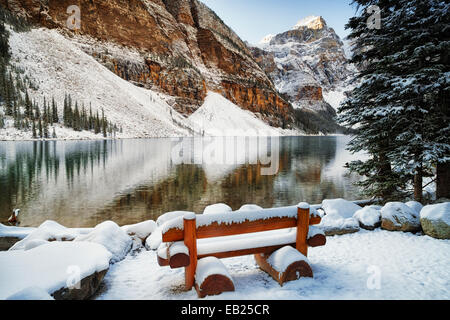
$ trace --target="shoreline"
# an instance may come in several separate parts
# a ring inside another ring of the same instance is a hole
[[[281,135],[271,135],[249,136],[242,136],[238,135],[232,136],[174,136],[169,136],[137,137],[129,137],[107,138],[102,137],[102,138],[61,138],[35,139],[11,139],[11,140],[0,138],[0,142],[41,142],[64,141],[103,141],[126,140],[132,140],[155,139],[167,139],[190,138],[217,138],[234,137],[257,138],[272,137],[270,138],[280,137],[278,138],[289,137],[335,137],[350,136],[352,135],[342,134],[337,133],[335,134],[303,134]]]

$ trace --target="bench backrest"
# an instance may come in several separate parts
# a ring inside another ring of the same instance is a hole
[[[298,209],[296,205],[288,207],[248,211],[239,211],[223,213],[218,213],[206,215],[195,215],[196,237],[198,239],[236,235],[240,234],[260,232],[288,228],[293,228],[298,226]],[[164,224],[162,228],[162,242],[168,242],[183,241],[185,237],[184,222],[184,217],[179,217]],[[309,220],[309,225],[314,225],[320,223],[320,216],[310,215]]]

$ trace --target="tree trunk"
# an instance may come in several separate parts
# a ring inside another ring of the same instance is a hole
[[[422,202],[423,192],[423,172],[422,167],[420,167],[417,172],[414,176],[414,197],[415,201]]]
[[[437,199],[442,198],[449,198],[450,200],[450,162],[445,162],[447,163],[438,163],[437,166],[436,192],[436,197]]]

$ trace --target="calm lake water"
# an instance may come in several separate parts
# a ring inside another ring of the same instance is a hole
[[[220,202],[227,203],[235,210],[244,204],[257,204],[265,208],[292,205],[302,201],[321,203],[324,198],[343,198],[354,200],[358,198],[358,190],[352,184],[360,178],[348,173],[343,164],[355,158],[345,148],[350,138],[343,136],[324,137],[236,138],[139,139],[135,140],[95,141],[5,142],[0,142],[0,222],[5,223],[14,208],[21,208],[20,226],[37,226],[49,218],[69,227],[91,227],[105,220],[112,220],[121,225],[135,223],[156,218],[163,213],[176,210],[202,212],[205,206]],[[277,169],[271,174],[269,167]]]

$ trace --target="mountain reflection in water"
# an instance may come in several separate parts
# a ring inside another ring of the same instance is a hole
[[[121,225],[135,223],[156,218],[165,212],[179,210],[202,212],[206,205],[221,202],[228,204],[235,210],[244,204],[254,203],[265,208],[292,205],[302,201],[319,204],[325,198],[335,198],[342,197],[350,200],[358,198],[357,189],[351,184],[360,178],[348,173],[342,166],[355,157],[344,149],[350,138],[343,136],[315,137],[293,137],[271,138],[269,146],[276,155],[277,173],[273,175],[263,175],[261,169],[270,165],[264,161],[265,149],[251,151],[255,145],[269,138],[201,138],[98,141],[0,142],[0,222],[5,223],[14,208],[21,208],[20,226],[37,226],[46,220],[54,220],[68,227],[91,227],[105,220],[112,220]],[[219,158],[228,161],[217,162]]]

